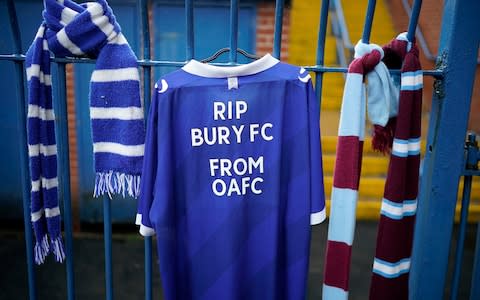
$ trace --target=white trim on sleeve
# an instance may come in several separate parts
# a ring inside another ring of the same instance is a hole
[[[140,228],[139,231],[142,236],[153,236],[155,234],[155,230],[154,229],[149,227],[142,224],[140,224]]]
[[[137,225],[141,225],[142,218],[142,214],[137,213],[136,216],[135,224]]]
[[[326,218],[326,210],[324,207],[323,210],[319,212],[312,213],[310,216],[310,224],[312,225],[316,225],[322,223]]]

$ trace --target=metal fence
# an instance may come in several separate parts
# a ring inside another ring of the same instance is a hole
[[[433,76],[436,80],[430,120],[426,154],[424,160],[418,209],[410,281],[410,299],[441,299],[444,291],[459,177],[465,175],[460,231],[451,297],[455,299],[458,287],[472,177],[480,175],[478,168],[479,152],[473,135],[469,137],[467,148],[463,147],[465,138],[480,37],[476,34],[471,34],[471,29],[480,28],[480,19],[477,14],[480,10],[480,1],[445,0],[441,39],[436,70],[423,70],[424,76]],[[75,291],[73,265],[74,256],[73,247],[68,134],[66,100],[66,64],[91,63],[95,60],[84,58],[51,58],[58,70],[55,77],[54,106],[57,116],[56,120],[59,167],[59,192],[64,208],[64,229],[66,251],[67,299],[74,299]],[[11,29],[14,35],[14,54],[0,54],[0,60],[10,61],[15,67],[15,88],[17,92],[18,124],[18,140],[21,147],[20,162],[23,190],[23,208],[28,274],[29,299],[36,299],[36,291],[33,252],[33,241],[30,220],[28,157],[26,131],[24,61],[25,57],[21,45],[20,32],[14,0],[8,0],[7,4]],[[181,67],[189,60],[196,57],[194,51],[194,0],[185,0],[186,49],[184,61],[172,61],[152,60],[150,51],[149,0],[139,0],[137,9],[141,15],[141,27],[143,46],[143,58],[138,61],[143,73],[144,104],[147,112],[150,104],[152,68],[165,67]],[[345,67],[324,66],[324,52],[330,1],[324,0],[321,7],[317,46],[316,65],[303,67],[316,74],[315,86],[317,97],[321,101],[323,73],[332,72],[347,72]],[[103,200],[104,216],[105,272],[106,299],[113,299],[111,202],[106,196]],[[239,0],[230,0],[230,20],[229,65],[238,65],[237,55]],[[276,0],[273,56],[280,58],[284,0]],[[146,237],[145,242],[145,299],[152,299],[152,238]],[[480,230],[477,243],[471,292],[471,299],[480,299]],[[362,39],[365,44],[369,42],[376,1],[370,0],[367,7]],[[408,40],[414,39],[422,1],[414,0],[408,30]]]

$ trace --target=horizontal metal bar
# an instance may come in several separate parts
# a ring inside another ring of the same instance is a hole
[[[169,61],[147,60],[138,60],[138,64],[141,66],[145,66],[160,67],[166,66],[173,67],[180,67],[184,66],[188,62],[182,61]],[[347,73],[348,68],[342,67],[331,67],[325,66],[316,65],[312,66],[303,66],[306,70],[315,72],[332,73]],[[96,62],[94,59],[84,58],[52,58],[52,62],[69,63],[89,63],[93,64]],[[0,60],[22,61],[26,59],[24,55],[0,55]],[[423,75],[427,76],[431,76],[441,78],[444,76],[444,72],[441,70],[423,70]],[[213,65],[224,66],[232,66],[232,63],[213,63]],[[400,70],[389,70],[393,74],[400,74]],[[239,64],[233,64],[236,65],[241,65]]]
[[[0,54],[0,60],[18,61],[24,61],[25,59],[25,55],[11,54]]]
[[[136,60],[140,66],[163,67],[182,67],[189,62],[187,61],[165,61],[157,60],[141,59]],[[51,57],[51,62],[62,63],[74,63],[95,64],[97,60],[89,58],[79,58],[69,57],[65,58],[55,57]],[[0,54],[0,60],[17,61],[25,61],[25,55],[10,54],[6,55],[4,54]],[[240,63],[212,63],[212,65],[226,66],[230,66],[241,65]]]
[[[138,64],[141,66],[145,66],[160,67],[166,66],[171,67],[180,67],[184,66],[188,62],[182,61],[169,61],[147,60],[138,60]],[[347,73],[348,68],[342,67],[332,67],[317,65],[312,66],[303,66],[306,70],[314,72],[331,73]],[[96,60],[87,58],[52,58],[52,62],[69,63],[89,63],[94,64]],[[432,76],[438,78],[443,78],[444,73],[441,69],[435,70],[423,70],[423,76]],[[26,57],[23,55],[0,55],[0,60],[23,61]],[[214,63],[211,65],[226,66],[233,66],[229,63]],[[400,74],[400,70],[390,70],[390,73],[395,74]],[[232,65],[242,65],[237,63]]]
[[[346,73],[348,72],[348,68],[342,67],[334,67],[322,66],[318,65],[316,66],[303,66],[306,70],[315,72],[332,73]],[[431,76],[439,78],[443,78],[444,74],[445,73],[441,70],[422,70],[424,76]],[[394,70],[389,70],[391,74],[400,74],[401,72],[400,70],[396,69]]]
[[[144,59],[140,59],[137,61],[140,66],[157,66],[164,67],[162,66],[173,67],[182,67],[188,62],[184,61],[161,61]],[[58,63],[78,63],[95,64],[97,60],[89,58],[78,58],[68,57],[64,58],[56,57],[51,57],[51,61]],[[0,60],[17,61],[25,61],[25,55],[21,54],[0,54]]]

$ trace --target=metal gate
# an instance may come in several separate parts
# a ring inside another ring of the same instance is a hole
[[[480,157],[474,134],[470,135],[465,145],[465,138],[480,37],[476,29],[480,27],[480,1],[445,0],[437,67],[433,70],[423,70],[424,76],[434,76],[435,85],[419,199],[410,280],[410,299],[442,299],[444,291],[458,186],[461,175],[465,178],[455,272],[452,287],[452,299],[456,297],[460,273],[460,266],[472,180],[472,176],[479,176],[478,163]],[[14,68],[20,160],[19,168],[22,180],[22,194],[27,258],[29,294],[30,299],[36,299],[35,273],[33,263],[33,241],[30,220],[28,158],[26,129],[24,62],[25,58],[20,39],[20,29],[17,16],[18,6],[13,0],[7,0],[8,16],[14,39],[14,52],[0,54],[0,60],[10,61]],[[66,100],[66,64],[94,64],[92,59],[52,58],[55,74],[55,103],[59,169],[59,193],[64,207],[64,225],[67,257],[66,266],[68,299],[74,299],[75,291],[73,265],[74,255],[73,251],[69,153]],[[140,24],[143,58],[138,61],[143,73],[143,90],[146,112],[150,104],[152,72],[161,67],[182,67],[188,60],[199,57],[194,52],[194,0],[186,0],[184,4],[185,18],[185,60],[151,60],[149,0],[137,1],[137,9],[140,14]],[[318,34],[316,65],[303,67],[317,75],[315,85],[318,101],[321,101],[323,73],[332,72],[346,73],[346,67],[324,66],[324,52],[330,1],[322,1]],[[103,203],[106,299],[113,299],[112,268],[112,210],[110,200],[105,196]],[[238,49],[239,0],[231,0],[229,10],[229,49]],[[280,58],[284,0],[276,0],[273,56]],[[152,238],[145,238],[145,299],[152,299]],[[480,234],[479,230],[471,289],[471,299],[480,299]],[[362,38],[363,42],[368,43],[372,26],[376,1],[370,0],[368,4]],[[408,40],[414,39],[422,1],[414,0],[408,31]],[[227,65],[235,65],[239,63],[236,51],[230,51]]]

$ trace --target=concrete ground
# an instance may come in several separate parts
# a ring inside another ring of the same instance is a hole
[[[143,246],[143,239],[132,231],[114,227],[113,250],[114,280],[114,299],[144,299]],[[105,299],[104,278],[104,257],[103,238],[101,234],[93,233],[82,233],[74,236],[74,253],[75,287],[76,299]],[[0,299],[28,299],[28,290],[26,278],[25,247],[22,231],[17,228],[4,229],[0,230],[0,288]],[[377,226],[377,222],[358,222],[352,256],[352,262],[350,282],[350,300],[368,299],[368,293],[373,255],[374,255]],[[38,299],[66,299],[66,274],[64,265],[55,263],[50,257],[45,265],[36,268]],[[312,237],[312,246],[308,290],[308,299],[321,299],[322,276],[324,253],[327,234],[327,224],[314,226]],[[467,232],[466,248],[464,255],[460,292],[458,299],[468,299],[476,231],[476,226],[470,225]],[[153,281],[154,289],[153,294],[155,299],[162,299],[161,284],[157,266],[155,264]],[[448,278],[451,278],[452,263],[450,263]],[[450,294],[447,285],[446,294]]]

